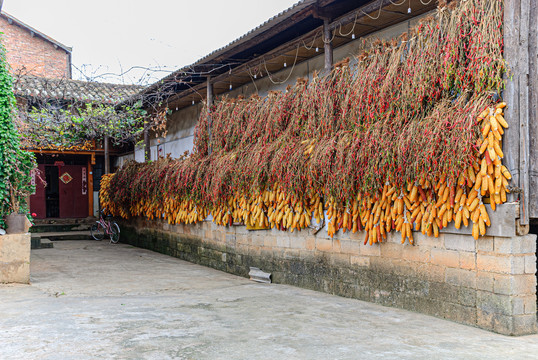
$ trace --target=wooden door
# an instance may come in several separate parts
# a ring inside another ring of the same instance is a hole
[[[87,172],[86,166],[74,165],[66,165],[61,167],[59,176],[60,180],[59,185],[60,194],[59,198],[60,208],[60,218],[79,218],[88,216],[88,197]]]
[[[35,218],[39,219],[46,218],[46,194],[45,187],[39,177],[45,179],[45,165],[39,163],[38,168],[39,173],[33,172],[31,180],[32,184],[36,186],[36,192],[30,196],[30,213],[34,213],[36,214]]]

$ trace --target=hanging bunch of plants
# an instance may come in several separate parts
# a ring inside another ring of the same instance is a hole
[[[320,223],[327,217],[329,235],[333,236],[337,231],[365,231],[365,242],[374,243],[382,241],[390,231],[401,231],[403,241],[413,242],[412,229],[435,236],[453,220],[457,228],[472,223],[474,236],[484,235],[490,220],[484,203],[490,203],[492,209],[506,201],[510,174],[502,164],[502,136],[507,124],[503,117],[505,103],[499,102],[505,65],[502,54],[502,1],[468,0],[451,3],[451,7],[439,7],[435,15],[427,18],[409,32],[389,42],[379,40],[367,43],[353,64],[347,59],[337,64],[329,75],[320,77],[315,74],[312,80],[300,79],[285,92],[270,92],[267,97],[224,98],[202,114],[196,130],[194,152],[191,156],[174,160],[169,158],[146,164],[129,163],[116,174],[105,179],[101,189],[101,198],[114,215],[165,218],[170,223],[192,223],[204,220],[210,213],[219,225],[245,224],[250,227],[273,228],[295,231]]]

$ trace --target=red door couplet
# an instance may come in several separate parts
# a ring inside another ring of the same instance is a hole
[[[86,166],[74,165],[66,165],[59,168],[59,188],[60,218],[79,218],[88,216],[88,205],[87,170]]]
[[[46,193],[45,188],[39,178],[40,177],[44,179],[45,177],[45,165],[39,163],[38,168],[39,174],[34,171],[31,175],[32,177],[32,185],[35,185],[36,187],[35,193],[30,196],[30,213],[36,214],[35,218],[39,219],[46,218]]]

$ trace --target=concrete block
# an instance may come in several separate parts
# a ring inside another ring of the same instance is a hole
[[[290,239],[289,237],[285,237],[279,236],[277,237],[276,238],[276,246],[280,248],[289,248],[290,246]]]
[[[513,295],[530,295],[536,293],[536,278],[533,274],[521,275],[516,275],[494,274],[494,292],[498,294]]]
[[[424,280],[434,282],[445,282],[445,273],[446,267],[444,266],[437,265],[426,263],[424,264],[419,262],[415,268],[415,275],[418,280]]]
[[[265,235],[264,237],[263,235],[264,247],[269,248],[271,248],[276,247],[277,243],[276,237],[275,237],[271,235]]]
[[[482,252],[493,252],[494,248],[494,238],[490,236],[482,236],[484,237],[479,237],[476,241],[476,247],[477,251]]]
[[[350,257],[350,261],[351,265],[353,265],[361,267],[369,267],[370,265],[370,257],[368,256],[357,256],[351,255]]]
[[[535,274],[537,270],[537,260],[536,255],[526,255],[525,258],[524,263],[525,261],[525,271],[523,271],[527,274]]]
[[[467,235],[451,234],[444,234],[444,244],[446,249],[450,250],[454,250],[470,252],[476,252],[476,241],[471,237]]]
[[[400,257],[405,260],[416,262],[429,262],[431,255],[430,249],[424,249],[407,243],[404,245],[399,245],[401,250],[400,251]],[[383,249],[383,245],[381,245],[381,252]]]
[[[524,335],[534,334],[538,331],[536,313],[532,314],[517,315],[513,316],[513,322],[512,333],[508,334],[509,335],[519,336]]]
[[[332,252],[339,253],[341,252],[341,240],[338,238],[334,238],[332,244]],[[350,240],[348,239],[347,239],[348,241]]]
[[[447,283],[451,285],[467,287],[467,288],[476,289],[477,277],[476,272],[468,270],[453,268],[447,268],[445,271],[445,278]]]
[[[440,249],[444,248],[444,242],[443,238],[444,234],[442,234],[437,238],[430,236],[425,235],[420,232],[413,232],[413,236],[415,245],[421,248],[440,248]],[[395,238],[397,239],[396,235]]]
[[[400,242],[400,244],[392,243],[382,243],[384,244],[380,244],[380,253],[382,257],[387,258],[401,258],[402,256],[402,247],[403,247]]]
[[[380,248],[384,245],[381,245],[379,243],[371,245],[368,244],[364,245],[364,243],[360,242],[359,245],[359,251],[360,255],[375,256],[380,256],[381,254]]]
[[[350,260],[351,255],[347,254],[339,253],[331,253],[330,256],[330,264],[334,266],[341,267],[349,267],[351,263]]]
[[[483,254],[479,252],[477,255],[477,269],[480,270],[489,272],[511,274],[523,274],[525,269],[525,260],[523,256],[497,255],[487,254]]]
[[[512,315],[512,309],[511,296],[507,295],[497,294],[489,292],[478,290],[477,293],[477,308],[478,308],[489,313],[501,314],[506,315]]]
[[[476,253],[472,252],[461,251],[459,252],[460,268],[470,270],[475,270],[476,268]]]
[[[537,310],[537,299],[536,294],[532,294],[534,295],[525,296],[523,297],[524,301],[524,313],[527,314],[536,314]]]
[[[520,241],[520,250],[522,254],[534,254],[536,253],[537,245],[537,235],[535,234],[527,234],[527,235],[519,237]]]
[[[459,255],[458,251],[452,250],[448,250],[433,248],[431,251],[431,263],[448,267],[459,268]]]
[[[355,240],[341,240],[340,242],[341,252],[344,253],[351,255],[359,255],[359,242]]]
[[[331,252],[333,249],[333,240],[329,238],[329,239],[320,238],[316,238],[316,250],[326,252]]]
[[[310,251],[315,249],[316,240],[315,236],[307,236],[305,240],[305,249]]]
[[[298,237],[290,236],[290,248],[297,249],[305,249],[306,241],[305,237],[302,236]]]

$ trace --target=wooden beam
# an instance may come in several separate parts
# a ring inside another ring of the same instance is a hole
[[[211,110],[211,106],[213,105],[213,85],[211,81],[211,77],[207,77],[207,82],[206,86],[207,90],[206,98],[207,106],[207,110],[210,114]],[[209,145],[208,151],[210,155],[211,153],[211,139],[212,141],[211,126],[212,126],[211,117],[209,117],[208,125]]]
[[[328,75],[332,69],[333,63],[333,55],[332,36],[332,32],[329,27],[330,25],[330,20],[326,18],[324,21],[323,29],[324,53],[324,62],[325,60],[324,67],[325,71]]]

